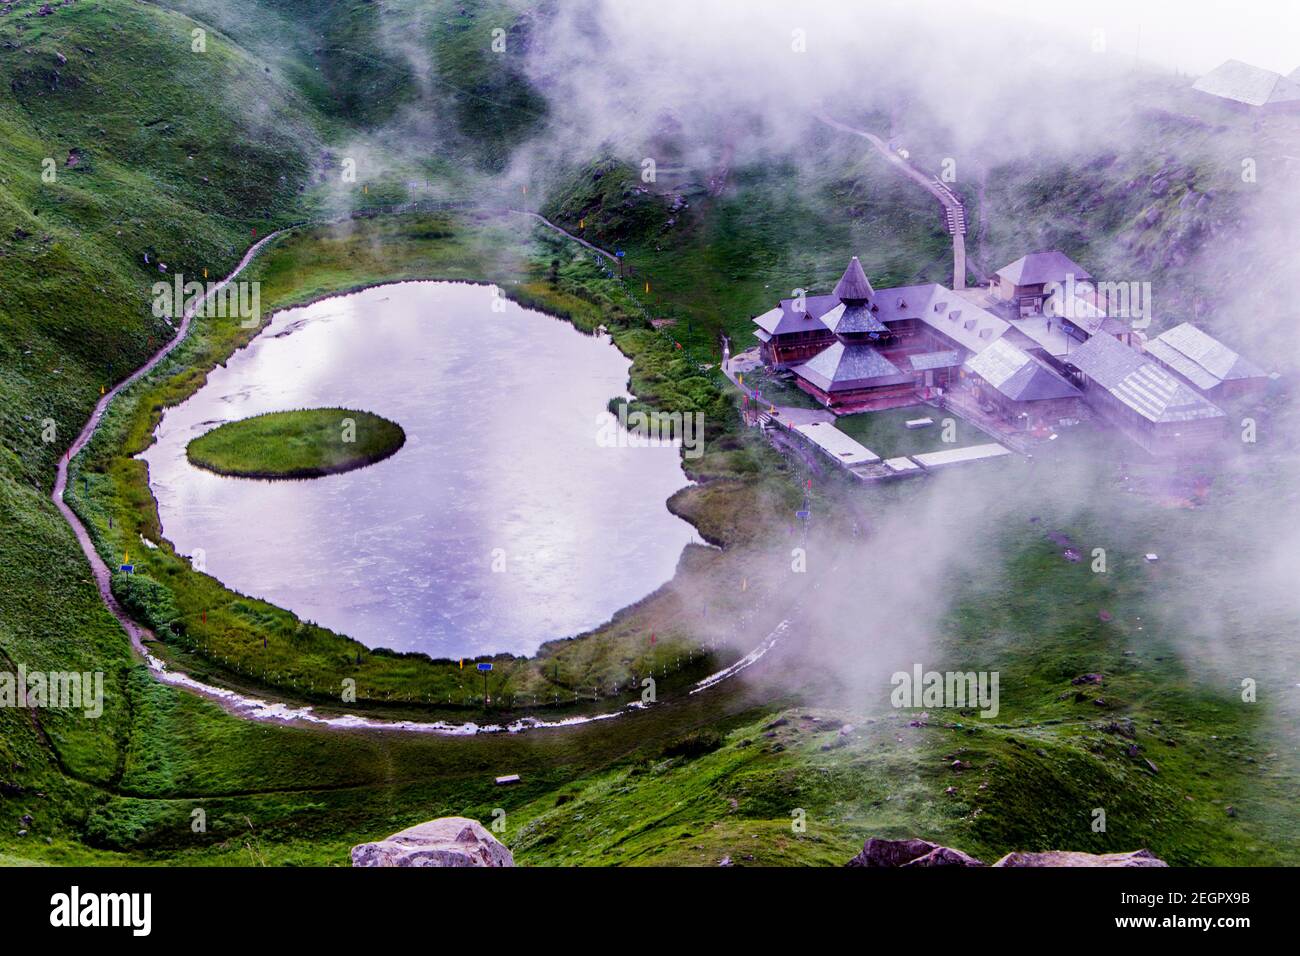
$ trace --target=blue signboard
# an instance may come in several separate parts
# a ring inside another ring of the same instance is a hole
[[[478,671],[486,672],[491,671],[493,667],[492,663],[481,663],[477,664]]]
[[[133,574],[134,568],[134,564],[124,564],[120,566],[120,571],[131,574]]]

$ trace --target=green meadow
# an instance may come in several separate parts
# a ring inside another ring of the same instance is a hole
[[[311,478],[351,470],[378,462],[398,452],[405,442],[405,433],[398,424],[371,413],[342,408],[324,408],[274,412],[224,424],[191,441],[186,449],[187,459],[196,466],[227,476],[273,479]]]

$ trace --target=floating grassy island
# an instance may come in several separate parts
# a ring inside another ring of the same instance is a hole
[[[267,479],[302,479],[340,473],[373,464],[396,453],[405,442],[405,433],[398,424],[368,412],[337,408],[323,408],[269,413],[221,425],[188,443],[187,459],[194,465],[223,475]]]

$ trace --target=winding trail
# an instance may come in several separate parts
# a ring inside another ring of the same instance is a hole
[[[958,222],[963,206],[955,195],[918,170],[894,151],[877,135],[868,131],[853,127],[823,115],[818,115],[819,121],[831,127],[866,139],[901,173],[916,182],[940,202],[954,223]],[[966,252],[963,232],[958,228],[950,231],[953,249],[953,291],[966,288]]]
[[[176,335],[161,347],[144,365],[105,393],[97,403],[87,423],[59,462],[51,499],[73,530],[90,564],[98,589],[105,604],[129,635],[136,650],[147,658],[151,658],[143,643],[144,636],[153,634],[132,620],[123,610],[111,592],[111,573],[94,547],[87,530],[64,499],[71,457],[78,455],[92,437],[106,409],[115,396],[154,369],[185,337],[197,309],[208,302],[209,298],[236,278],[265,246],[288,230],[280,230],[269,234],[251,246],[230,275],[208,288],[207,294],[184,311]]]
[[[617,256],[566,230],[552,222],[538,213],[524,210],[511,209],[507,211],[532,218],[547,227],[608,259],[616,264],[619,260]]]
[[[155,635],[132,619],[111,592],[111,571],[93,545],[89,532],[64,499],[71,458],[80,453],[91,439],[111,401],[125,389],[153,370],[185,337],[198,308],[237,277],[267,245],[280,236],[304,224],[293,225],[269,234],[251,246],[232,272],[219,282],[209,286],[205,295],[184,311],[176,335],[160,348],[145,364],[105,393],[96,404],[89,419],[60,462],[50,498],[73,531],[89,563],[103,603],[130,638],[131,644],[159,682],[193,692],[215,702],[233,716],[254,721],[315,726],[338,730],[375,730],[458,735],[485,733],[515,733],[530,729],[561,728],[616,718],[651,706],[637,700],[616,710],[562,718],[552,721],[527,716],[508,724],[451,723],[444,721],[383,721],[351,714],[320,716],[312,707],[250,697],[232,690],[205,684],[182,672],[169,670],[164,662],[149,652],[144,640]],[[738,674],[762,658],[788,630],[792,623],[788,618],[780,622],[753,650],[730,666],[698,681],[688,693],[694,694]],[[568,232],[535,213],[508,210],[531,217],[584,246],[617,262],[613,255]]]

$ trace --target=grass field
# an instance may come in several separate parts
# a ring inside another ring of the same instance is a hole
[[[396,453],[405,443],[405,434],[399,424],[370,413],[341,408],[330,408],[274,412],[221,425],[188,443],[186,457],[192,464],[220,474],[238,477],[292,479],[320,477],[370,465]]]
[[[992,440],[983,432],[956,416],[928,405],[917,405],[906,407],[841,416],[836,419],[835,426],[881,457],[886,458],[959,448]],[[905,428],[905,421],[929,417],[935,423],[924,428],[910,429]],[[944,442],[945,433],[951,435],[952,441]],[[949,420],[952,424],[950,431],[947,424]]]

